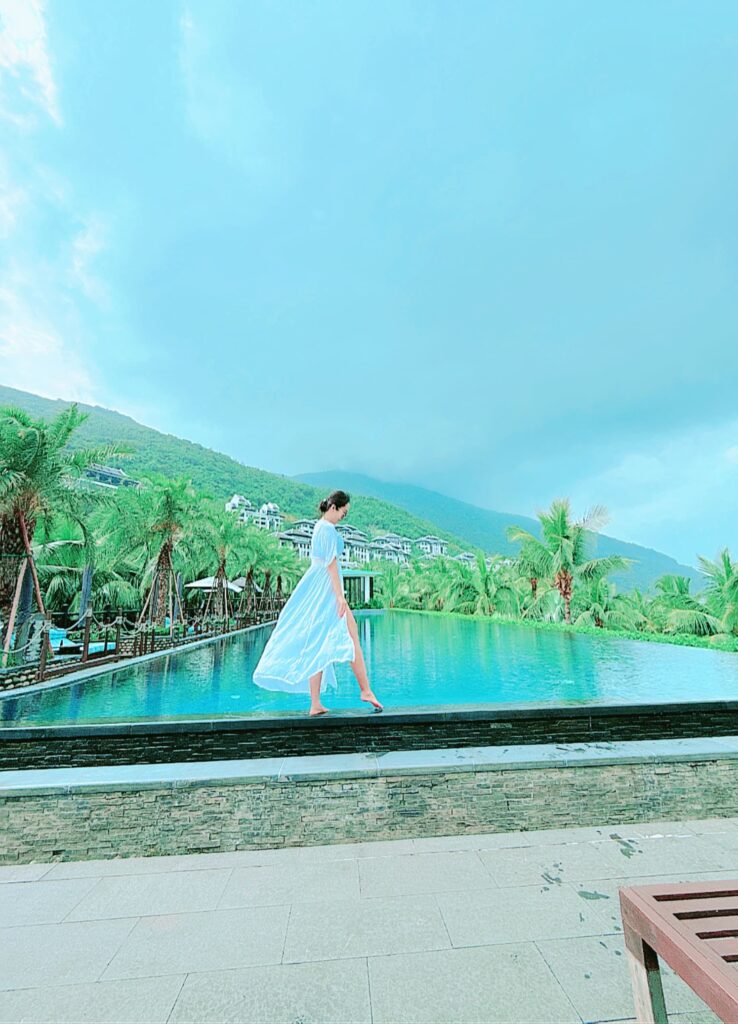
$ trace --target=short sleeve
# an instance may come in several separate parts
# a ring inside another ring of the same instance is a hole
[[[337,537],[335,529],[328,526],[318,525],[315,530],[312,543],[312,556],[321,560],[326,567],[337,557]]]

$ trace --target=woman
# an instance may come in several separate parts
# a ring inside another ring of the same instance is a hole
[[[266,689],[311,693],[310,716],[322,715],[329,711],[320,700],[321,684],[336,686],[334,663],[349,661],[359,685],[361,699],[380,711],[384,708],[372,692],[353,614],[346,603],[338,561],[345,545],[335,525],[348,515],[350,499],[348,493],[338,490],[319,503],[322,516],[314,527],[311,545],[311,564],[283,608],[273,632],[269,638],[253,676],[254,683]]]

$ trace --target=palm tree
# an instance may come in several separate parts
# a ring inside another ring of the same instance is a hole
[[[536,601],[540,579],[546,577],[549,567],[548,551],[542,551],[539,545],[522,540],[519,554],[516,560],[519,575],[526,578],[529,582],[531,592],[532,602]]]
[[[403,577],[402,569],[397,565],[392,563],[387,563],[386,567],[383,568],[379,577],[379,594],[382,598],[385,606],[391,609],[396,607],[401,592],[401,588]]]
[[[407,579],[405,592],[411,603],[411,607],[442,612],[446,607],[447,597],[452,581],[451,570],[447,560],[442,558],[431,560],[418,558],[412,561]]]
[[[451,574],[444,597],[444,604],[451,610],[468,614],[485,615],[502,614],[508,616],[518,615],[520,606],[519,599],[512,582],[504,570],[504,561],[498,557],[488,566],[483,554],[478,553],[474,567],[450,560]]]
[[[141,584],[146,595],[139,618],[140,623],[148,616],[157,625],[164,625],[167,614],[171,624],[181,613],[178,601],[173,600],[176,574],[175,557],[193,540],[201,501],[188,478],[167,479],[152,476],[140,489],[120,494],[115,505],[103,519],[104,547],[115,552],[126,551],[129,562],[136,566]]]
[[[193,546],[201,563],[205,563],[212,574],[212,567],[216,566],[213,581],[213,588],[208,597],[206,612],[211,611],[218,618],[229,617],[228,583],[230,570],[235,571],[245,551],[246,545],[243,526],[235,516],[218,508],[210,507],[195,526]]]
[[[724,632],[738,634],[738,562],[733,562],[729,551],[726,547],[719,553],[715,562],[699,557],[700,568],[707,581],[705,589],[706,605],[711,614],[722,621]]]
[[[577,590],[574,598],[573,605],[576,625],[593,625],[600,628],[631,630],[636,629],[638,618],[635,609],[621,595],[617,595],[617,587],[603,576],[583,583]]]
[[[723,633],[723,625],[720,619],[709,611],[690,591],[691,582],[687,577],[669,574],[661,577],[656,584],[658,594],[655,603],[663,615],[665,632],[689,634],[699,636],[712,636]]]
[[[34,557],[48,608],[66,611],[81,618],[90,604],[102,608],[130,607],[138,605],[138,592],[133,582],[112,563],[101,561],[95,550],[96,544],[91,532],[68,518],[56,525],[49,537],[42,528],[39,540],[34,546]]]
[[[650,633],[663,632],[664,628],[664,618],[656,600],[644,593],[638,588],[634,588],[633,590],[621,596],[622,601],[628,605],[633,624],[632,628],[637,631]]]
[[[587,535],[601,528],[607,517],[606,510],[601,505],[594,508],[579,521],[572,521],[569,499],[558,499],[553,502],[549,511],[537,513],[541,524],[542,540],[518,526],[509,527],[507,533],[508,539],[521,543],[524,553],[524,563],[537,569],[536,578],[543,576],[550,580],[559,592],[564,603],[564,619],[567,624],[571,624],[571,605],[575,579],[590,580],[602,578],[610,573],[627,568],[630,561],[620,556],[613,555],[598,559],[587,559]]]
[[[25,573],[30,570],[38,609],[45,614],[45,607],[34,559],[32,544],[38,521],[52,522],[54,516],[63,513],[79,517],[82,513],[83,496],[74,487],[74,482],[91,463],[108,461],[113,456],[119,456],[125,452],[120,446],[109,445],[92,449],[73,449],[69,446],[74,433],[87,418],[73,405],[60,413],[49,423],[42,419],[36,419],[20,409],[7,407],[0,410],[0,615],[7,624],[5,648],[8,649]]]

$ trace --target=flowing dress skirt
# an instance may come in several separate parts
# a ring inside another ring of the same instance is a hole
[[[323,687],[336,686],[334,662],[354,662],[356,654],[346,615],[338,617],[336,598],[324,560],[313,559],[311,566],[299,582],[283,608],[273,632],[269,638],[253,675],[253,681],[263,689],[309,693],[309,679],[317,673],[323,671]]]

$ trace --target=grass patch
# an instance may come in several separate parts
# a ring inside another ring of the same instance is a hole
[[[710,637],[702,637],[689,634],[669,634],[649,633],[630,630],[617,630],[592,626],[560,623],[494,615],[467,614],[458,612],[438,611],[427,609],[413,609],[396,607],[388,610],[412,614],[431,615],[467,620],[472,619],[498,624],[513,625],[528,629],[561,633],[571,633],[595,636],[606,636],[652,643],[719,650],[730,652],[738,652],[738,637],[716,640]]]

